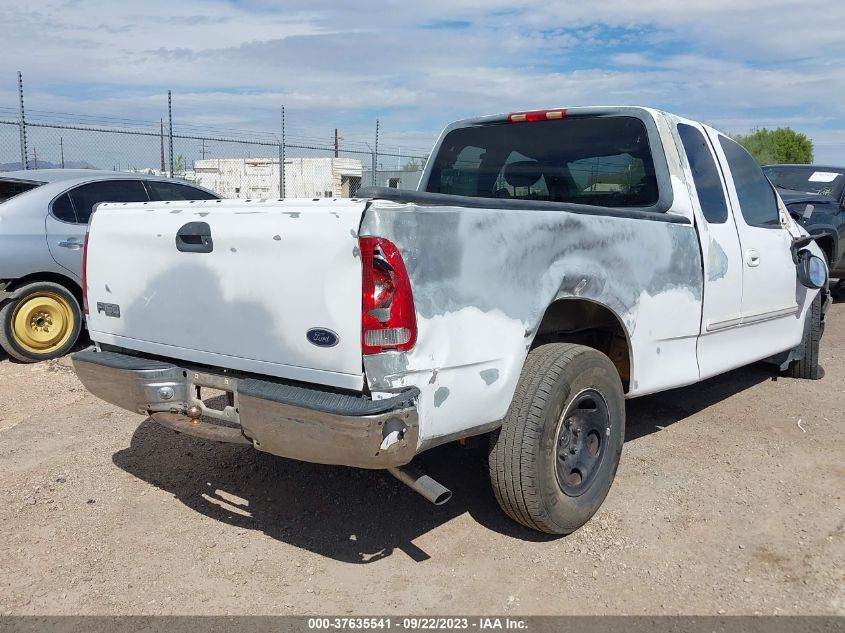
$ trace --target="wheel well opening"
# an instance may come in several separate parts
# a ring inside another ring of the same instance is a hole
[[[551,304],[547,309],[539,326],[532,346],[555,342],[564,342],[580,344],[600,351],[609,357],[618,371],[624,390],[628,393],[631,377],[631,367],[630,346],[626,330],[617,315],[607,307],[592,301],[583,299],[561,299]]]
[[[40,272],[31,274],[17,279],[10,283],[7,290],[13,291],[20,287],[29,283],[40,281],[56,283],[63,286],[74,295],[81,309],[83,301],[82,290],[79,284],[73,280],[61,274],[48,272]]]
[[[818,245],[825,255],[828,263],[831,267],[834,264],[833,259],[833,242],[832,238],[828,237],[821,237],[816,240]]]

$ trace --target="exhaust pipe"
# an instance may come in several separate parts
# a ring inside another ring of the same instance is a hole
[[[437,505],[443,505],[451,499],[452,492],[432,478],[410,465],[387,468],[389,473],[434,504]]]

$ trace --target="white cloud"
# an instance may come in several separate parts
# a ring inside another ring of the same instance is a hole
[[[789,125],[809,132],[821,144],[830,130],[845,128],[845,83],[840,62],[845,54],[845,5],[817,0],[760,2],[749,0],[606,0],[600,3],[481,0],[432,0],[426,3],[380,3],[368,0],[351,3],[254,0],[237,3],[218,0],[148,1],[141,4],[92,0],[58,1],[5,0],[4,5],[4,51],[0,61],[0,76],[9,78],[0,88],[0,107],[15,108],[14,70],[23,70],[27,84],[27,105],[34,110],[66,111],[157,120],[164,112],[164,91],[173,89],[177,121],[274,131],[281,102],[289,109],[291,125],[303,135],[324,135],[337,124],[351,137],[368,134],[377,115],[384,121],[384,138],[391,142],[428,144],[439,127],[455,117],[536,107],[598,103],[636,103],[660,107],[743,131],[755,125]],[[470,21],[470,29],[453,22]]]

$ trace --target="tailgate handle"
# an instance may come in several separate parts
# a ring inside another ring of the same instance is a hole
[[[176,249],[182,252],[203,253],[210,253],[213,249],[213,241],[210,226],[205,222],[189,222],[181,227],[176,234]]]

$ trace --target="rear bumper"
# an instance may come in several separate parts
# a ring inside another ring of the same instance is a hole
[[[258,450],[302,461],[370,468],[388,468],[409,463],[416,453],[419,435],[416,405],[419,389],[412,388],[388,399],[373,400],[366,396],[338,393],[319,388],[197,370],[171,363],[110,352],[83,351],[71,356],[75,370],[86,389],[105,401],[125,409],[150,416],[156,421],[177,431],[214,440],[252,444]],[[197,397],[197,386],[231,392],[229,405],[221,409],[211,409]],[[186,414],[192,407],[193,415],[202,414],[201,420]]]

